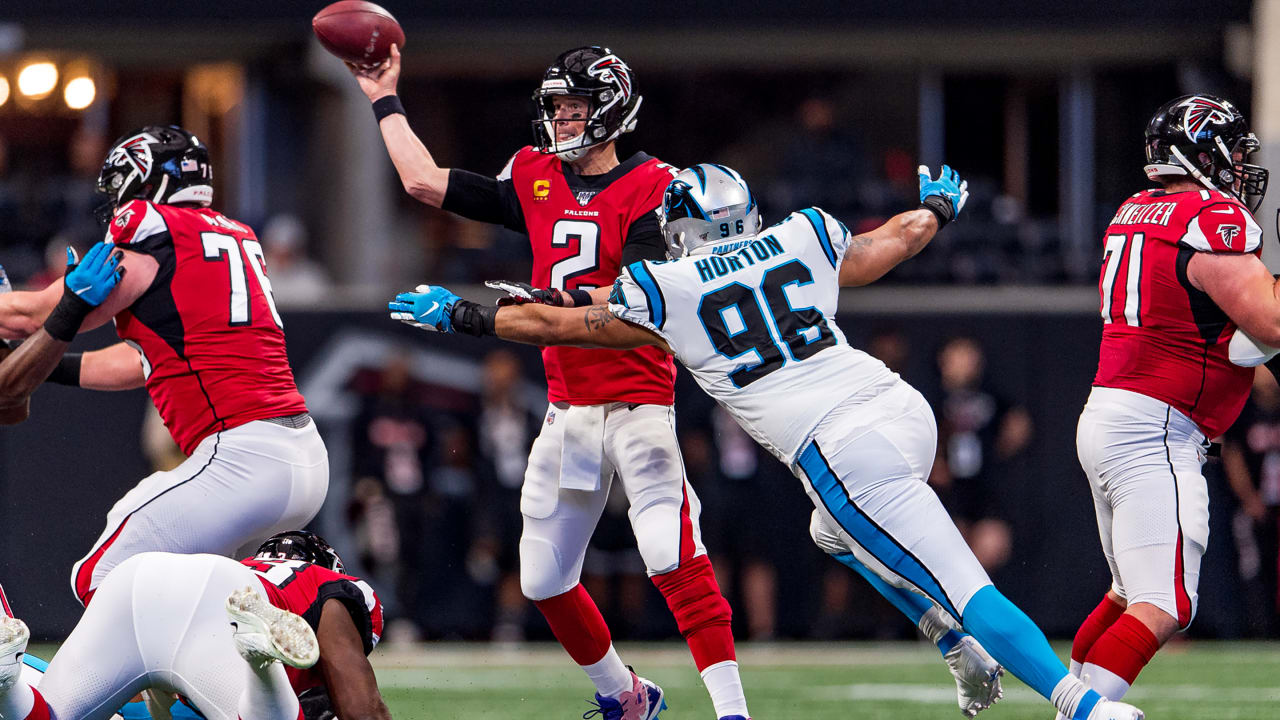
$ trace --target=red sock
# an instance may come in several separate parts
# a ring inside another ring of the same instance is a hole
[[[579,584],[572,589],[555,597],[533,602],[546,619],[554,635],[576,663],[583,666],[594,664],[603,658],[611,645],[610,632],[598,608],[583,586]]]
[[[24,720],[52,720],[50,709],[37,688],[32,688],[35,702],[32,709]]]
[[[1107,593],[1101,601],[1083,622],[1075,635],[1070,656],[1073,661],[1083,664],[1091,649],[1098,640],[1124,613],[1125,608],[1111,598]]]
[[[651,577],[652,581],[664,596],[682,634],[685,638],[699,672],[713,664],[736,659],[731,627],[731,609],[721,593],[708,556],[701,555],[684,562],[676,570]]]
[[[1094,644],[1087,656],[1086,662],[1102,667],[1131,685],[1144,667],[1152,658],[1160,647],[1160,643],[1154,635],[1140,620],[1129,614],[1124,614],[1112,624]]]

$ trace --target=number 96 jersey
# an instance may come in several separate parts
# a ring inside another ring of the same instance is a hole
[[[702,388],[727,410],[753,438],[785,463],[790,465],[815,425],[842,401],[862,391],[886,388],[898,379],[881,361],[849,346],[834,320],[839,292],[838,267],[851,239],[845,226],[822,210],[809,207],[762,231],[732,251],[717,255],[691,255],[669,262],[636,262],[624,268],[614,287],[609,309],[618,317],[647,328],[661,336]]]
[[[110,224],[106,238],[123,249],[152,256],[159,264],[154,282],[132,306],[115,316],[117,333],[141,352],[148,392],[179,447],[189,456],[204,437],[254,420],[298,414],[307,411],[287,360],[283,327],[272,296],[261,247],[251,229],[211,209],[179,207],[133,200],[118,208]]]
[[[1104,323],[1095,386],[1128,390],[1165,402],[1193,420],[1208,439],[1220,435],[1234,422],[1248,396],[1254,370],[1233,365],[1228,358],[1228,342],[1237,327],[1207,294],[1195,288],[1187,277],[1187,265],[1196,252],[1260,254],[1262,231],[1245,207],[1233,197],[1221,192],[1204,190],[1169,193],[1158,189],[1137,193],[1121,206],[1108,226],[1099,285],[1101,315]]]

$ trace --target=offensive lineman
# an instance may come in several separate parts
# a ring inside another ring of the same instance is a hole
[[[700,501],[685,477],[674,426],[674,364],[656,347],[622,351],[555,347],[543,349],[549,405],[543,427],[531,450],[521,495],[520,573],[522,590],[545,617],[560,643],[593,681],[604,716],[635,720],[654,718],[665,704],[660,688],[629,671],[613,648],[608,626],[579,580],[586,547],[602,512],[614,474],[623,485],[630,504],[629,517],[650,578],[666,598],[721,720],[744,720],[749,715],[736,661],[729,606],[722,596],[700,536]],[[371,102],[390,155],[406,190],[421,202],[473,219],[502,225],[529,236],[534,258],[533,283],[545,291],[509,283],[499,286],[555,304],[586,305],[604,301],[621,266],[644,259],[662,259],[666,254],[654,211],[675,170],[642,152],[619,162],[615,139],[634,128],[641,101],[630,66],[607,48],[592,46],[566,51],[548,68],[536,93],[535,146],[519,150],[496,179],[461,170],[441,168],[411,129],[395,92],[400,70],[399,50],[392,45],[390,58],[376,69],[351,68]]]
[[[114,710],[143,689],[158,690],[172,700],[175,694],[183,705],[209,720],[299,720],[326,717],[390,719],[367,658],[382,633],[382,606],[365,581],[344,574],[339,555],[316,534],[294,530],[270,537],[251,558],[238,562],[225,557],[148,552],[135,555],[119,565],[101,585],[96,596],[33,688],[20,674],[28,633],[22,621],[0,615],[0,718],[19,720],[98,720],[115,716]]]
[[[675,354],[700,383],[754,438],[792,468],[817,507],[810,532],[821,548],[846,564],[864,565],[894,587],[926,597],[952,624],[973,636],[1003,665],[1074,720],[1142,720],[1138,708],[1105,699],[1066,670],[1034,623],[993,586],[926,482],[936,449],[936,423],[924,398],[879,361],[849,346],[834,319],[839,286],[866,285],[923,248],[941,226],[956,216],[967,198],[966,186],[946,165],[936,182],[920,167],[921,208],[897,215],[880,228],[854,238],[841,223],[817,208],[807,208],[762,231],[751,193],[737,174],[718,165],[700,165],[681,172],[666,190],[661,208],[663,231],[675,259],[664,263],[638,262],[626,267],[614,286],[609,306],[570,310],[528,305],[493,309],[465,301],[443,288],[420,287],[421,292],[402,293],[389,306],[395,319],[432,330],[497,336],[527,343],[620,347],[654,345]]]
[[[1254,370],[1230,363],[1229,342],[1238,327],[1263,344],[1280,347],[1280,286],[1260,260],[1262,232],[1252,216],[1265,193],[1268,171],[1247,161],[1260,146],[1242,114],[1228,100],[1204,94],[1178,97],[1159,108],[1146,127],[1146,175],[1162,187],[1136,193],[1120,206],[1107,229],[1099,287],[1103,328],[1097,375],[1078,424],[1077,451],[1092,491],[1103,550],[1112,574],[1112,586],[1074,635],[1070,669],[1107,697],[1121,698],[1162,644],[1190,623],[1196,613],[1200,564],[1208,542],[1208,489],[1201,471],[1208,445],[1237,419],[1250,391]]]
[[[212,209],[212,173],[206,148],[196,137],[178,127],[147,126],[121,138],[109,152],[98,180],[98,189],[109,196],[111,213],[106,240],[118,247],[125,273],[114,290],[82,320],[85,331],[113,319],[122,342],[97,351],[64,355],[48,380],[98,390],[125,390],[145,386],[171,434],[189,459],[173,470],[146,477],[110,509],[106,526],[90,552],[73,567],[71,583],[77,598],[86,605],[109,570],[136,553],[153,550],[244,555],[273,532],[304,525],[318,512],[328,488],[328,460],[324,444],[298,392],[286,357],[284,336],[265,269],[262,249],[251,228]],[[43,327],[56,341],[70,341],[77,331],[71,320],[54,313],[67,283],[59,279],[41,291],[0,294],[0,337],[27,337]]]

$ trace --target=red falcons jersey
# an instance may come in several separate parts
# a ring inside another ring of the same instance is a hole
[[[362,639],[365,655],[369,654],[377,644],[383,631],[383,615],[381,602],[366,581],[302,561],[249,558],[240,562],[257,573],[269,600],[273,605],[299,615],[318,633],[323,604],[330,599],[338,599],[348,611]],[[285,667],[293,687],[297,693],[325,684],[318,665],[306,670]]]
[[[297,414],[307,411],[287,359],[282,324],[272,296],[261,247],[252,229],[210,209],[180,207],[133,200],[117,209],[106,238],[126,249],[152,256],[160,263],[155,280],[135,303],[115,317],[117,333],[142,353],[147,390],[177,444],[189,455],[207,435],[255,420]]]
[[[645,213],[654,213],[674,172],[668,165],[650,157],[581,203],[566,180],[560,159],[527,147],[517,152],[499,178],[511,178],[522,209],[533,254],[532,285],[566,290],[610,287],[619,274],[624,240],[632,223]],[[550,401],[586,405],[620,402],[671,405],[674,401],[675,362],[656,346],[625,350],[548,347],[542,350]]]
[[[1225,193],[1205,190],[1168,193],[1158,189],[1137,193],[1121,206],[1108,227],[1099,287],[1104,326],[1095,385],[1132,391],[1166,402],[1195,421],[1209,439],[1220,435],[1235,421],[1249,393],[1254,370],[1233,365],[1228,359],[1228,344],[1236,326],[1205,293],[1193,287],[1187,276],[1188,262],[1196,252],[1260,253],[1262,231],[1242,203]]]

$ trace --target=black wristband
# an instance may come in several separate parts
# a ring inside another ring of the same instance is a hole
[[[62,298],[46,320],[43,326],[47,333],[56,340],[67,342],[71,342],[79,330],[84,320],[95,307],[66,289]]]
[[[378,122],[387,117],[396,114],[407,115],[403,105],[397,95],[389,95],[372,102],[372,108]]]
[[[936,217],[938,221],[938,229],[940,230],[952,220],[955,216],[954,207],[950,200],[936,195],[930,195],[923,199],[919,208],[930,210]]]
[[[82,358],[82,353],[66,353],[61,358],[45,382],[78,387],[81,385],[80,381]]]
[[[565,291],[573,301],[575,307],[589,306],[593,304],[589,291],[579,289]]]
[[[467,334],[478,337],[495,334],[495,322],[498,308],[493,306],[485,306],[465,300],[458,300],[454,305],[451,311],[451,323],[453,332]]]

